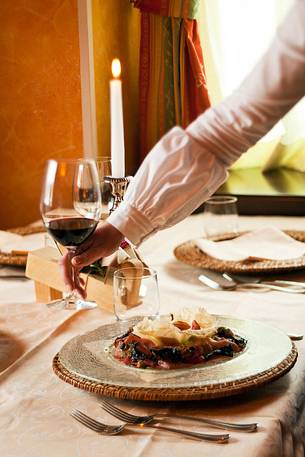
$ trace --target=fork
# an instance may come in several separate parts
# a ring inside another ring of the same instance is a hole
[[[121,433],[125,428],[125,424],[114,426],[116,425],[107,425],[95,420],[78,410],[74,410],[71,412],[71,416],[79,422],[95,432],[105,435],[116,435]]]
[[[254,283],[262,283],[275,284],[287,286],[294,286],[297,288],[301,288],[299,289],[305,288],[305,282],[288,280],[284,279],[275,279],[269,280],[265,275],[264,277],[248,275],[241,275],[224,272],[223,277],[228,279],[229,280],[233,280],[239,283],[247,282]]]
[[[218,428],[223,429],[228,429],[232,430],[248,432],[252,432],[257,430],[257,423],[252,423],[240,424],[221,421],[213,419],[193,417],[189,416],[179,415],[173,415],[165,413],[159,413],[155,415],[151,415],[139,416],[128,413],[122,410],[109,401],[102,400],[101,406],[103,409],[117,418],[129,424],[140,424],[145,425],[157,420],[159,418],[169,418],[186,420],[191,421],[195,421]]]
[[[225,279],[232,282],[232,284],[237,283],[238,287],[241,288],[245,287],[248,288],[264,288],[264,286],[272,290],[276,290],[284,292],[293,293],[305,293],[305,289],[302,283],[299,283],[295,281],[277,280],[273,280],[271,281],[265,278],[265,279],[258,277],[254,276],[234,275],[226,273],[221,274]]]
[[[261,292],[265,292],[269,290],[275,290],[283,292],[298,294],[305,294],[305,289],[302,285],[294,284],[289,285],[285,282],[263,281],[257,278],[251,277],[229,275],[228,273],[220,273],[204,269],[198,277],[199,281],[211,288],[217,290],[255,290]]]
[[[230,434],[209,434],[197,432],[193,432],[189,431],[165,426],[161,426],[156,424],[151,424],[147,425],[142,423],[126,423],[119,425],[110,425],[104,424],[92,418],[80,411],[76,409],[71,412],[71,416],[79,422],[86,426],[88,428],[100,434],[105,435],[117,435],[130,427],[135,427],[142,428],[144,427],[158,429],[167,431],[197,439],[204,440],[221,443],[225,443],[229,440]]]

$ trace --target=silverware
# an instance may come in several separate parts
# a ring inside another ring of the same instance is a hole
[[[305,283],[303,282],[287,280],[278,279],[276,280],[266,280],[266,277],[262,277],[246,275],[240,275],[230,274],[226,272],[221,275],[226,279],[236,281],[234,282],[241,283],[258,283],[263,284],[283,286],[284,287],[289,286],[289,288],[301,289],[305,289]]]
[[[204,269],[198,278],[201,282],[209,287],[214,289],[217,290],[231,290],[235,289],[237,285],[233,280],[224,278],[222,274],[209,270]]]
[[[233,290],[240,291],[249,290],[261,292],[266,292],[270,290],[269,286],[258,285],[254,284],[238,284],[233,281],[228,281],[228,279],[226,284],[223,277],[215,279],[210,277],[210,272],[207,274],[201,274],[198,278],[200,282],[211,288],[215,290],[222,290],[233,291]]]
[[[261,291],[269,290],[273,290],[292,294],[304,294],[305,292],[305,288],[299,288],[284,286],[282,286],[267,282],[263,282],[261,283],[243,283],[237,284],[236,289],[238,290],[242,290],[244,289],[249,290],[253,290],[257,289]]]
[[[92,418],[78,410],[73,410],[71,414],[72,417],[90,429],[98,433],[105,435],[115,435],[119,434],[130,427],[135,427],[142,428],[144,427],[158,429],[167,431],[198,439],[221,443],[225,443],[229,440],[230,434],[209,434],[189,431],[160,425],[156,424],[147,424],[140,423],[138,424],[134,423],[122,424],[117,426],[104,424]]]
[[[281,280],[273,280],[272,282],[276,284],[284,284],[288,285],[301,287],[305,288],[305,283],[300,281],[283,280],[279,279]]]
[[[154,415],[150,415],[140,416],[131,414],[119,408],[112,403],[103,399],[101,405],[103,409],[117,418],[127,423],[138,424],[147,424],[157,420],[161,418],[166,418],[184,420],[195,422],[199,422],[206,425],[210,425],[222,429],[227,429],[239,431],[252,432],[257,430],[257,423],[248,423],[240,424],[222,421],[213,419],[193,417],[189,416],[168,414],[166,413],[158,413]]]
[[[79,422],[81,423],[90,429],[98,433],[105,435],[116,435],[122,432],[125,428],[125,424],[120,425],[116,426],[111,425],[107,425],[95,420],[78,410],[74,410],[71,412],[71,416]]]
[[[305,293],[305,288],[300,286],[294,285],[289,286],[284,284],[280,285],[271,281],[262,281],[258,282],[258,280],[254,279],[249,282],[244,280],[239,282],[235,280],[235,277],[231,277],[227,272],[223,274],[205,269],[201,275],[199,275],[198,279],[207,286],[217,290],[253,290],[257,289],[261,291],[274,290],[290,293]]]

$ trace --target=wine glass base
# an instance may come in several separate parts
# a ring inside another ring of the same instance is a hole
[[[55,300],[51,302],[47,303],[47,307],[50,308],[69,310],[84,310],[93,309],[97,307],[97,306],[96,302],[92,301],[85,300],[78,298],[74,300],[69,300],[63,299]]]
[[[96,302],[88,300],[78,299],[77,299],[75,303],[76,307],[75,309],[93,309],[97,307],[97,306]]]

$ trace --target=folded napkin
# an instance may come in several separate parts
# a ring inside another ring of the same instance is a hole
[[[195,242],[199,249],[209,255],[218,259],[229,261],[252,261],[265,259],[274,260],[286,260],[298,258],[305,254],[305,243],[297,241],[292,238],[275,227],[263,227],[230,240],[215,242],[205,239],[197,239]]]
[[[4,231],[0,231],[0,251],[4,253],[9,254],[13,252],[18,253],[26,253],[33,250],[39,249],[45,246],[45,233],[37,233],[23,236],[19,235],[9,232]]]

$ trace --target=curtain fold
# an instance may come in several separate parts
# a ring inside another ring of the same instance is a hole
[[[198,26],[196,19],[200,0],[135,0],[131,3],[141,11],[141,32],[139,76],[140,102],[140,121],[141,161],[162,135],[175,125],[185,127],[210,106],[210,102],[207,88],[203,56],[200,41]]]

